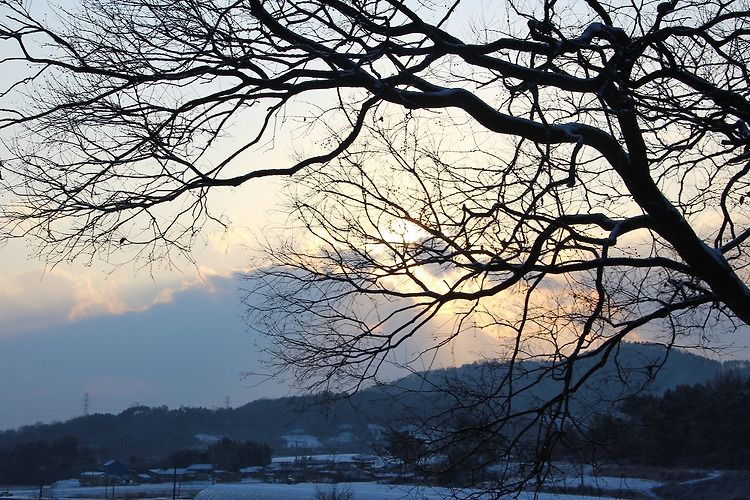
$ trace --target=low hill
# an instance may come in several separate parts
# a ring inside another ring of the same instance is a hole
[[[57,440],[69,435],[87,445],[100,460],[116,459],[125,463],[146,463],[162,459],[177,449],[205,447],[207,442],[226,436],[234,440],[249,440],[270,445],[276,455],[287,454],[369,452],[381,428],[397,425],[399,421],[393,405],[394,397],[403,405],[414,407],[433,405],[446,384],[471,384],[486,387],[505,373],[506,365],[498,362],[485,362],[425,373],[417,373],[386,386],[367,388],[348,398],[326,397],[330,404],[322,409],[315,404],[322,396],[294,397],[258,400],[234,409],[178,408],[134,406],[117,415],[96,414],[57,423],[32,425],[0,433],[0,450],[9,449],[19,443]],[[750,372],[747,362],[722,363],[684,351],[673,350],[648,390],[655,396],[681,385],[690,385],[707,382],[728,370]],[[618,356],[619,365],[627,367],[627,374],[635,385],[645,380],[647,367],[658,366],[665,353],[664,347],[644,344],[625,344]],[[610,362],[597,376],[601,378],[592,385],[598,392],[595,397],[620,398],[624,391],[621,371]],[[535,387],[535,397],[555,389],[553,381]],[[404,414],[404,425],[408,424],[408,414]],[[524,367],[533,372],[534,364]],[[582,397],[591,397],[584,391]]]

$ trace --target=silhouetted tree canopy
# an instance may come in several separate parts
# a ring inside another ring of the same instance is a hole
[[[628,397],[618,407],[618,411],[600,415],[593,419],[585,435],[572,434],[565,439],[573,449],[578,443],[581,457],[594,457],[598,465],[611,464],[710,470],[721,469],[733,469],[746,470],[750,453],[750,434],[740,422],[745,422],[750,411],[750,381],[746,376],[728,370],[707,384],[681,385],[660,395],[651,394]]]
[[[81,445],[75,437],[68,436],[50,441],[40,440],[33,442],[19,443],[12,448],[5,450],[0,450],[0,482],[4,485],[12,485],[21,484],[38,486],[45,484],[51,484],[59,480],[76,477],[96,464],[91,452],[87,447]]]
[[[235,441],[226,437],[210,444],[206,449],[182,449],[171,454],[169,461],[169,466],[186,467],[195,464],[205,463],[214,465],[217,469],[222,470],[236,472],[245,467],[256,466],[267,466],[271,461],[272,450],[268,445],[249,441]]]
[[[636,360],[620,356],[620,340],[635,334],[670,345],[710,345],[710,335],[750,323],[747,259],[750,140],[748,92],[749,17],[745,1],[689,0],[622,2],[599,1],[401,2],[388,0],[236,1],[85,0],[78,9],[46,21],[21,2],[1,1],[2,68],[24,73],[0,90],[0,124],[5,144],[3,226],[7,235],[36,235],[50,259],[110,257],[132,248],[149,261],[188,251],[206,223],[228,223],[212,211],[211,191],[241,186],[252,196],[256,178],[291,175],[289,234],[269,247],[262,269],[251,277],[252,324],[275,340],[274,359],[307,389],[349,389],[376,378],[386,363],[430,366],[433,354],[469,335],[479,335],[489,346],[478,354],[510,362],[506,376],[445,386],[463,409],[482,416],[479,435],[512,436],[497,460],[524,454],[542,462],[587,403],[576,398],[610,357],[619,368],[601,383],[618,383],[635,392],[656,374],[663,360]],[[534,390],[541,380],[555,380],[554,392]],[[278,149],[288,150],[287,160],[263,154]],[[523,485],[500,477],[499,487]],[[529,369],[525,359],[546,360]]]
[[[619,454],[621,458],[651,465],[665,465],[702,468],[746,469],[750,452],[750,432],[740,423],[745,422],[750,415],[750,380],[730,372],[709,383],[692,386],[683,385],[668,391],[661,397],[641,396],[630,398],[623,403],[621,411],[630,419],[618,422],[625,432],[620,435]]]

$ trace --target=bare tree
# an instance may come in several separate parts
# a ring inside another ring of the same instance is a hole
[[[208,205],[208,192],[266,176],[291,175],[293,221],[290,238],[268,250],[275,264],[254,277],[254,323],[277,341],[278,362],[311,389],[351,388],[376,377],[387,363],[411,364],[472,335],[485,335],[507,368],[497,380],[449,391],[467,408],[478,424],[456,423],[454,437],[473,427],[472,443],[485,454],[487,442],[508,442],[507,455],[549,458],[565,432],[578,394],[620,351],[620,342],[630,335],[661,339],[666,345],[704,343],[706,332],[750,323],[746,241],[750,233],[746,206],[750,152],[748,81],[750,10],[742,1],[600,2],[507,2],[490,4],[356,0],[281,1],[97,0],[49,25],[39,21],[17,1],[3,0],[0,30],[7,68],[25,62],[28,76],[3,89],[0,128],[13,133],[3,171],[10,201],[3,209],[6,233],[38,235],[56,260],[138,245],[149,260],[172,248],[187,252],[203,223],[215,219]],[[277,146],[286,132],[307,140],[288,164],[258,165],[255,153]],[[637,368],[628,361],[614,364],[617,377],[636,389],[653,376],[662,360],[649,360]],[[554,391],[534,392],[546,380],[554,381]],[[22,95],[34,98],[26,108],[13,105]]]

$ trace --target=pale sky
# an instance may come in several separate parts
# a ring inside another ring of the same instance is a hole
[[[134,404],[207,407],[244,404],[260,397],[286,396],[288,388],[271,382],[258,385],[262,378],[245,379],[240,374],[260,370],[255,340],[244,323],[235,273],[249,269],[252,249],[278,213],[280,181],[255,181],[236,189],[225,189],[212,198],[212,210],[234,222],[225,232],[214,226],[204,233],[192,256],[196,262],[176,261],[172,267],[158,261],[153,268],[143,267],[143,260],[119,266],[103,262],[48,265],[33,256],[35,250],[33,241],[12,241],[0,247],[0,380],[0,430],[40,421],[62,420],[83,414],[83,395],[90,394],[90,412],[119,412]],[[292,152],[282,147],[265,155],[264,161],[289,160]],[[4,71],[0,76],[3,88],[19,77]],[[28,4],[38,13],[50,12],[43,1]],[[51,3],[68,8],[76,4],[75,0],[58,0]]]
[[[83,395],[90,394],[90,412],[120,412],[135,403],[152,405],[223,407],[228,399],[233,407],[261,397],[286,396],[290,388],[275,382],[263,382],[263,377],[243,378],[241,373],[262,371],[254,338],[242,318],[236,273],[249,269],[254,247],[271,232],[268,228],[284,218],[279,209],[281,180],[256,180],[235,189],[226,188],[212,194],[211,211],[233,223],[225,231],[213,226],[203,233],[191,256],[196,262],[177,261],[168,266],[163,261],[145,269],[143,260],[119,266],[111,262],[95,261],[90,265],[61,263],[51,267],[34,256],[34,241],[12,241],[0,247],[0,377],[0,430],[40,421],[62,420],[83,414]],[[261,156],[241,158],[236,168],[247,170],[292,163],[291,138],[278,135],[272,150],[266,149]],[[45,1],[28,3],[36,14],[55,19]],[[5,68],[0,75],[0,89],[21,78]],[[50,3],[69,9],[76,5],[76,0],[54,0]],[[231,131],[242,139],[244,121]],[[26,71],[22,65],[16,65],[20,75]]]
[[[18,240],[0,248],[0,318],[0,381],[0,430],[40,421],[62,420],[83,414],[83,394],[90,394],[90,412],[119,412],[134,404],[213,407],[226,405],[227,396],[234,407],[261,397],[287,396],[288,389],[275,383],[262,383],[261,377],[243,378],[240,373],[260,370],[254,339],[243,320],[236,273],[248,268],[253,240],[269,222],[269,208],[276,200],[272,187],[259,183],[234,193],[253,201],[236,200],[235,208],[247,215],[248,226],[234,229],[229,235],[209,234],[207,245],[195,254],[197,267],[185,262],[180,269],[156,269],[151,273],[128,266],[113,270],[104,265],[89,267],[61,264],[49,269],[43,263],[28,257],[27,244]]]
[[[237,406],[261,397],[280,397],[289,394],[289,388],[274,382],[265,382],[262,376],[243,378],[241,372],[263,371],[255,339],[243,320],[236,275],[250,266],[251,247],[268,234],[267,227],[280,223],[278,189],[281,182],[257,181],[237,189],[221,191],[219,210],[236,223],[225,233],[214,231],[205,234],[205,244],[195,249],[196,266],[184,261],[176,268],[142,269],[132,264],[117,268],[100,261],[91,266],[60,264],[51,268],[31,257],[33,243],[15,240],[0,248],[0,381],[0,430],[43,421],[63,420],[84,414],[84,394],[90,394],[90,412],[119,412],[134,404],[213,407],[226,405]],[[277,157],[288,160],[294,151],[279,149]],[[57,3],[72,4],[72,0]]]
[[[0,430],[41,421],[63,420],[82,414],[84,394],[90,394],[90,412],[120,412],[135,403],[151,405],[224,407],[228,397],[233,407],[261,397],[279,397],[288,394],[289,388],[260,378],[244,379],[240,373],[262,370],[254,338],[243,321],[235,273],[249,268],[252,248],[264,236],[278,214],[280,181],[255,181],[234,190],[223,189],[211,207],[235,223],[225,232],[214,230],[204,234],[205,242],[194,249],[195,265],[177,261],[178,268],[139,268],[143,261],[118,267],[106,262],[59,264],[51,268],[33,257],[34,242],[12,241],[0,248],[0,381]],[[266,152],[265,161],[289,163],[294,153],[287,138],[278,137],[275,151]],[[33,10],[52,20],[46,1],[30,2]],[[4,88],[19,77],[6,71],[0,75],[0,83]],[[77,4],[75,0],[54,0],[49,3],[69,9]]]

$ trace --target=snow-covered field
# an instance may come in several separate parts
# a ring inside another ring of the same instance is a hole
[[[82,487],[76,478],[64,481],[60,481],[52,486],[44,486],[42,498],[53,499],[87,498],[96,499],[112,498],[113,487],[95,486]],[[162,483],[158,484],[118,485],[114,487],[114,497],[119,500],[142,498],[173,498],[173,484]],[[211,482],[194,482],[194,483],[178,485],[178,495],[182,498],[191,498],[204,489],[211,486]],[[30,499],[39,499],[39,488],[31,488],[27,487],[17,488],[11,487],[7,489],[12,496],[8,500]]]
[[[334,486],[303,483],[290,485],[282,484],[252,483],[212,485],[208,483],[192,483],[180,486],[178,496],[182,498],[192,498],[202,491],[201,500],[283,500],[288,499],[301,500],[314,499],[318,490],[328,491]],[[453,497],[454,491],[446,488],[433,488],[404,485],[387,485],[376,483],[342,483],[335,485],[338,491],[352,491],[352,500],[441,500]],[[43,494],[44,498],[71,499],[95,499],[112,498],[112,488],[78,486],[77,480],[59,482],[52,487],[45,487]],[[126,500],[139,498],[146,499],[171,499],[173,495],[173,486],[168,484],[145,484],[139,485],[116,486],[114,490],[114,498]],[[530,493],[519,497],[522,500],[530,500],[534,498],[541,500],[600,500],[605,497],[558,494],[542,494],[537,497]],[[38,489],[11,489],[12,500],[39,498],[39,493]]]
[[[314,499],[318,490],[329,491],[334,485],[297,484],[291,485],[264,484],[247,485],[215,485],[202,494],[200,500],[225,500],[232,497],[242,500],[251,500]],[[376,483],[340,483],[335,485],[338,492],[351,491],[353,500],[441,500],[454,498],[455,490],[444,488],[435,488],[404,485],[387,485]],[[589,497],[578,495],[566,495],[542,494],[535,498],[533,494],[528,494],[517,498],[524,500],[530,500],[534,498],[541,500],[592,500],[600,497]]]

